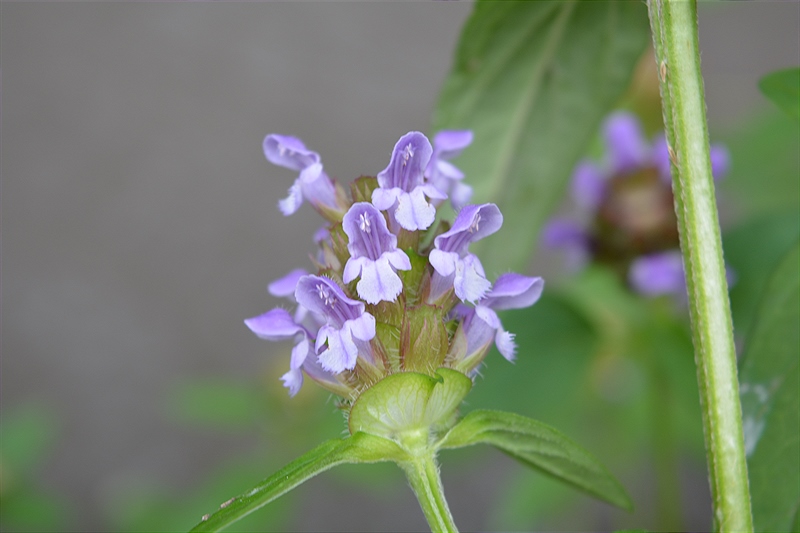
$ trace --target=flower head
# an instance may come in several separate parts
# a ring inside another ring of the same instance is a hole
[[[672,186],[669,149],[663,135],[657,136],[651,143],[644,136],[638,119],[630,113],[619,112],[608,117],[603,126],[603,137],[606,147],[605,157],[599,162],[584,160],[575,167],[571,185],[571,195],[574,202],[583,212],[586,222],[562,218],[554,218],[543,231],[543,244],[548,247],[566,251],[568,265],[573,270],[591,260],[613,267],[635,291],[648,296],[670,292],[685,292],[682,267],[676,270],[673,258],[679,244]],[[729,160],[727,151],[723,146],[713,145],[710,153],[714,178],[720,179],[727,171]],[[671,279],[671,286],[680,288],[664,292],[667,276]],[[648,276],[652,276],[652,283],[648,283]]]
[[[529,306],[539,298],[542,280],[514,274],[500,275],[493,289],[477,256],[469,251],[470,244],[499,230],[504,218],[495,204],[463,205],[451,227],[445,223],[431,227],[438,207],[450,192],[455,200],[464,174],[448,161],[471,142],[471,132],[449,131],[438,134],[432,147],[423,133],[409,132],[396,143],[389,166],[375,177],[361,176],[350,188],[354,200],[347,199],[322,172],[319,157],[295,138],[270,135],[264,145],[269,160],[300,172],[295,188],[301,199],[308,199],[328,220],[313,237],[320,250],[312,258],[318,269],[315,274],[299,268],[269,284],[269,293],[297,304],[294,314],[279,308],[244,321],[261,339],[294,341],[289,371],[281,378],[292,396],[299,391],[305,375],[342,398],[347,407],[375,384],[396,373],[423,373],[433,377],[444,367],[470,377],[485,356],[493,339],[505,358],[514,359],[514,335],[504,330],[495,310]],[[285,212],[297,208],[290,198],[282,203]],[[305,181],[310,168],[315,180]],[[336,209],[342,213],[338,218],[330,214]],[[474,308],[458,302],[475,302]]]

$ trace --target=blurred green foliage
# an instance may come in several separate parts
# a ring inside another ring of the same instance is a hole
[[[0,529],[7,531],[53,531],[62,530],[68,521],[69,510],[62,496],[42,487],[36,477],[56,442],[58,430],[55,418],[51,410],[41,404],[25,404],[5,411],[0,419],[0,503]]]
[[[796,119],[800,119],[800,68],[790,68],[773,72],[763,77],[759,82],[759,87],[764,94],[776,105],[789,115]]]
[[[772,276],[761,300],[757,317],[746,343],[746,350],[741,362],[740,374],[743,420],[755,531],[791,531],[800,509],[800,245],[796,244],[782,260]]]

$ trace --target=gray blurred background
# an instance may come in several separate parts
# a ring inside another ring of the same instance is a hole
[[[322,220],[307,205],[287,219],[275,207],[295,178],[290,171],[269,165],[260,148],[265,133],[295,134],[321,154],[328,174],[344,182],[385,168],[396,138],[411,129],[427,130],[430,113],[471,4],[455,2],[317,3],[3,3],[0,9],[2,91],[2,412],[33,401],[49,406],[57,416],[59,439],[39,476],[46,487],[69,495],[72,528],[97,531],[109,527],[107,508],[116,491],[132,479],[154,479],[176,491],[194,485],[224,459],[253,448],[256,437],[214,435],[180,427],[163,412],[174,383],[191,376],[222,376],[233,381],[264,373],[264,385],[285,394],[277,378],[288,366],[286,347],[259,341],[241,322],[280,303],[267,294],[265,284],[298,266],[310,268],[311,236]],[[701,45],[712,131],[734,127],[757,106],[766,106],[754,85],[763,73],[800,63],[800,3],[732,2],[701,6]],[[368,493],[341,494],[321,479],[309,484],[291,528],[320,530],[425,528],[420,511],[409,490],[398,490],[399,503],[371,500]],[[455,514],[465,529],[486,528],[487,502],[509,461],[497,455],[477,472],[444,473]],[[370,502],[372,516],[353,518],[353,510]]]

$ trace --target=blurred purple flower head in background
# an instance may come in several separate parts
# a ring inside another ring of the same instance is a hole
[[[575,271],[591,261],[610,266],[635,291],[646,296],[670,294],[682,297],[686,290],[679,245],[677,219],[674,210],[669,149],[663,134],[648,142],[639,121],[633,114],[618,111],[607,118],[601,129],[606,151],[600,161],[584,160],[578,163],[573,173],[570,189],[572,200],[580,211],[579,219],[560,217],[552,219],[544,229],[542,240],[547,248],[564,250],[568,269]],[[720,145],[712,145],[710,154],[714,179],[718,180],[727,173],[730,161],[727,149]]]

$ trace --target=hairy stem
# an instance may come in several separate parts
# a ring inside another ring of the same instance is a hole
[[[420,504],[423,512],[433,533],[446,532],[452,532],[457,533],[458,530],[454,522],[445,498],[438,467],[435,458],[433,451],[416,455],[413,461],[400,463]]]
[[[701,399],[714,514],[715,529],[719,531],[752,531],[751,509],[742,431],[741,411],[732,325],[710,161],[703,83],[700,71],[696,4],[695,0],[647,0],[659,72],[664,119],[672,164],[673,182],[690,307],[695,355]]]

